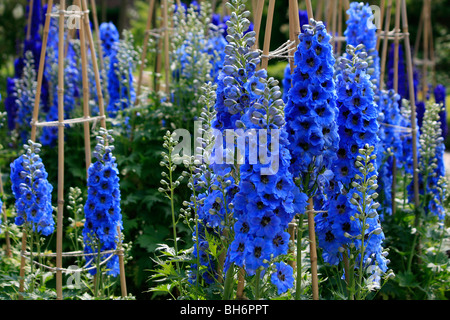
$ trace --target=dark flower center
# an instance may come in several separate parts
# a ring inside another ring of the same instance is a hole
[[[343,231],[347,232],[350,231],[350,227],[351,227],[349,222],[345,222],[342,226]]]
[[[264,228],[265,227],[270,223],[271,219],[271,218],[266,216],[262,218],[261,220],[261,224]]]
[[[263,202],[259,201],[257,204],[257,208],[260,210],[261,210],[265,207],[264,206]]]
[[[331,231],[329,231],[326,233],[325,240],[325,241],[330,242],[334,240],[335,238],[335,237]]]
[[[260,247],[255,247],[254,251],[254,255],[256,258],[260,258],[262,253],[262,248]]]
[[[275,246],[277,247],[284,244],[283,238],[282,237],[278,235],[279,236],[276,236],[273,240],[274,247]]]

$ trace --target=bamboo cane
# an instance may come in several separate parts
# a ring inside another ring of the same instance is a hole
[[[156,75],[155,80],[155,88],[156,92],[160,92],[160,82],[158,76],[159,78],[161,74],[162,64],[162,59],[163,43],[163,39],[161,36],[158,41],[158,47],[157,51],[155,71]],[[164,24],[164,20],[163,18],[160,22],[160,28],[163,29],[168,27]]]
[[[315,16],[318,21],[321,21],[323,10],[323,0],[318,0],[318,3],[316,9]]]
[[[165,65],[165,86],[166,92],[169,96],[170,92],[170,72],[169,49],[170,51],[169,43],[168,12],[168,2],[167,0],[163,0],[163,8],[164,12],[163,13],[165,29],[164,36],[164,49],[165,57],[164,61]]]
[[[419,197],[419,193],[418,164],[417,136],[416,113],[416,105],[414,91],[414,87],[413,68],[411,50],[410,43],[408,22],[407,15],[406,0],[402,0],[402,9],[403,31],[404,37],[406,58],[409,88],[411,111],[412,142],[413,148],[413,175],[414,197],[414,203],[416,208],[419,208],[420,202]]]
[[[428,22],[429,18],[429,0],[424,0],[424,27],[423,36],[424,34],[423,41],[423,48],[424,56],[423,54],[422,76],[422,100],[426,102],[428,90],[428,83],[427,79],[428,75],[428,64],[429,34],[429,29],[428,31],[429,26]]]
[[[245,270],[244,268],[240,268],[238,274],[238,282],[237,287],[236,298],[239,300],[243,300],[244,298],[244,291],[243,293],[245,286]]]
[[[399,33],[401,32],[400,25],[400,16],[401,10],[398,9],[401,7],[401,0],[396,0],[396,8],[397,8],[395,17],[394,44],[394,92],[398,93],[399,69],[399,64],[398,66],[399,58]],[[392,161],[393,168],[392,171],[392,184],[391,188],[392,208],[392,214],[394,215],[396,212],[396,205],[395,201],[396,191],[396,184],[397,162],[394,154]]]
[[[83,115],[86,119],[90,116],[89,111],[89,91],[88,68],[88,64],[86,42],[86,32],[83,23],[81,23],[79,33],[80,40],[81,62],[82,75],[83,109]],[[84,128],[84,138],[85,154],[86,176],[88,176],[88,170],[90,166],[91,162],[91,154],[90,131],[90,125],[88,121],[83,124]],[[77,4],[81,7],[81,0],[77,0]],[[85,14],[83,14],[81,19],[85,19]]]
[[[308,23],[310,19],[314,19],[314,16],[312,6],[311,0],[305,0],[306,4],[307,11],[308,17]]]
[[[99,108],[99,112],[101,119],[101,126],[106,129],[106,123],[104,103],[102,88],[100,77],[99,69],[97,60],[97,56],[95,50],[95,46],[90,26],[89,21],[88,15],[87,14],[84,20],[86,34],[88,39],[89,47],[91,50],[92,67],[93,67],[95,81],[98,100]],[[82,11],[88,11],[87,0],[82,0]]]
[[[58,300],[62,300],[63,297],[62,292],[62,259],[63,237],[63,223],[64,201],[64,126],[62,123],[64,120],[64,55],[60,54],[58,56],[58,121],[62,124],[58,126],[58,170],[57,205],[57,222],[56,227],[57,231],[56,240],[56,291]],[[59,22],[58,47],[58,52],[62,53],[64,49],[65,18],[63,10],[60,10]],[[65,9],[65,0],[60,0],[60,7]]]
[[[380,79],[379,86],[380,86],[380,90],[383,90],[384,86],[384,80],[386,64],[387,55],[388,41],[388,34],[390,26],[390,21],[392,6],[392,0],[388,0],[388,4],[386,8],[386,20],[385,20],[383,45],[381,57]]]
[[[256,13],[254,24],[254,30],[256,34],[256,41],[254,47],[253,45],[253,49],[255,49],[259,48],[259,36],[261,25],[262,16],[263,12],[264,4],[264,0],[257,0]]]
[[[337,25],[337,10],[338,0],[333,0],[333,6],[332,21],[332,25],[331,29],[332,39],[333,50],[335,51],[336,49],[337,35],[336,37]]]
[[[149,30],[150,32],[153,16],[153,15],[155,0],[150,0],[148,12],[148,16],[147,20],[145,36],[142,51],[141,60],[138,78],[136,93],[136,98],[135,105],[138,105],[140,101],[139,97],[141,92],[141,88],[144,68],[145,64],[146,56],[147,56],[148,44],[150,35]]]
[[[268,58],[270,47],[272,29],[275,4],[275,0],[269,0],[269,4],[267,17],[266,24],[265,35],[263,49],[263,56],[261,65],[262,69],[267,69],[268,65],[268,62],[269,58]]]
[[[102,43],[100,38],[99,25],[97,13],[96,3],[95,0],[91,0],[90,3],[91,3],[91,7],[93,19],[94,29],[96,34],[97,40],[97,46],[99,62],[100,71],[106,70],[105,69],[104,65],[103,54]]]
[[[376,50],[378,53],[381,40],[381,35],[383,23],[384,15],[385,4],[385,0],[380,0],[380,19],[379,26],[380,26],[377,31],[377,37]]]
[[[33,11],[34,4],[34,0],[30,0],[29,5],[29,11],[27,19],[27,27],[26,40],[29,40],[31,35],[31,26]]]
[[[343,36],[342,29],[342,12],[343,0],[339,0],[338,13],[338,37],[339,37]],[[340,56],[341,52],[342,42],[340,41],[338,41],[337,48],[337,54],[339,54]]]
[[[318,280],[317,261],[318,260],[317,255],[316,240],[315,231],[314,212],[314,208],[313,199],[310,197],[308,207],[308,222],[309,238],[310,254],[311,272],[311,276],[313,296],[313,300],[319,300]]]

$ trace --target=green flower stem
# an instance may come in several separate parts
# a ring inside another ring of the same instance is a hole
[[[255,300],[260,300],[261,296],[261,270],[262,269],[258,268],[255,275]]]
[[[172,158],[172,150],[169,150],[169,171],[170,193],[171,210],[172,220],[173,233],[174,243],[174,247],[176,255],[178,255],[177,237],[176,224],[175,214],[174,201],[174,191],[175,187],[173,181],[173,174],[172,165],[173,167]],[[181,273],[180,267],[178,261],[176,261],[176,266],[178,274],[180,275]]]

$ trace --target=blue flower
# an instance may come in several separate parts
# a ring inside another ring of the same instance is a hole
[[[16,200],[15,205],[17,215],[15,219],[15,223],[20,226],[25,224],[25,226],[30,227],[33,231],[46,236],[50,235],[54,231],[53,210],[51,203],[51,193],[53,188],[47,179],[48,175],[39,154],[41,145],[33,142],[29,140],[29,144],[25,146],[27,153],[19,157],[10,165],[11,171],[12,192]]]
[[[274,264],[276,268],[276,272],[272,273],[271,277],[271,281],[277,288],[277,292],[279,295],[284,293],[289,289],[293,287],[294,281],[293,272],[293,268],[289,265],[288,265],[283,262],[279,262]]]

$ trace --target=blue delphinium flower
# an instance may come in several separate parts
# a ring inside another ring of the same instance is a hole
[[[25,56],[23,74],[21,78],[15,81],[16,102],[17,110],[16,119],[15,119],[18,130],[23,143],[26,143],[29,137],[30,124],[35,101],[36,89],[36,80],[35,61],[31,52],[32,51],[26,51]]]
[[[287,104],[285,110],[286,130],[289,135],[289,148],[292,155],[290,170],[302,192],[306,193],[310,197],[314,196],[317,190],[319,175],[323,173],[330,168],[336,155],[339,143],[338,128],[336,122],[339,111],[336,104],[335,84],[333,77],[335,60],[332,53],[332,47],[329,42],[330,36],[327,32],[323,23],[311,20],[311,25],[304,25],[305,32],[299,35],[300,42],[295,55],[295,65],[297,66],[292,75],[292,88],[289,92]]]
[[[102,45],[103,55],[104,57],[108,57],[112,55],[114,53],[115,49],[114,47],[119,40],[120,40],[120,36],[118,31],[114,24],[111,22],[102,22],[99,28],[100,38]]]
[[[380,61],[378,53],[376,50],[377,36],[377,29],[369,26],[373,25],[370,22],[373,17],[372,10],[367,2],[365,5],[363,2],[352,2],[347,12],[349,16],[348,20],[346,21],[347,27],[344,33],[347,43],[355,47],[360,44],[363,44],[368,54],[372,59],[373,63],[372,68],[374,69],[371,73],[371,79],[374,80],[376,85],[378,85],[380,74]]]
[[[287,253],[289,236],[286,230],[294,215],[294,201],[295,185],[288,169],[291,157],[287,148],[288,140],[283,113],[284,106],[278,82],[272,78],[268,79],[266,70],[255,71],[260,60],[258,52],[250,51],[254,41],[255,32],[250,32],[243,36],[243,32],[249,24],[244,17],[242,25],[237,23],[233,27],[237,34],[226,37],[229,43],[226,48],[225,65],[219,77],[219,85],[223,91],[218,90],[218,100],[216,104],[217,118],[214,124],[217,129],[234,128],[243,130],[235,132],[239,136],[248,135],[250,147],[255,143],[259,148],[259,162],[253,163],[251,148],[238,146],[243,162],[240,166],[239,190],[233,198],[234,217],[236,221],[234,227],[235,237],[228,251],[227,261],[244,268],[249,275],[253,275],[262,267],[267,267],[267,262],[273,257]],[[265,147],[266,157],[260,158]],[[237,61],[246,61],[241,66]],[[307,202],[303,198],[303,205]]]
[[[403,146],[402,135],[406,134],[408,129],[401,127],[403,119],[399,106],[400,96],[392,90],[387,91],[383,90],[380,92],[379,103],[380,110],[383,115],[383,121],[380,126],[378,134],[380,141],[378,148],[377,162],[379,173],[378,181],[380,186],[379,190],[382,200],[382,207],[379,211],[380,217],[383,220],[384,214],[392,214],[392,173],[394,157],[395,157],[395,163],[397,168],[403,168],[403,163],[397,159],[401,159],[403,155]]]
[[[283,262],[273,264],[276,266],[276,270],[271,276],[271,281],[277,288],[277,292],[279,295],[284,293],[289,289],[293,287],[294,281],[293,272],[293,268],[289,265],[288,265]]]
[[[424,116],[422,130],[420,137],[420,156],[418,165],[419,173],[419,190],[423,197],[422,202],[425,212],[433,214],[437,216],[442,220],[446,217],[446,212],[443,206],[443,202],[446,185],[444,178],[446,174],[444,162],[444,157],[445,147],[440,125],[440,119],[441,105],[434,103],[427,103],[426,110]]]
[[[441,84],[437,84],[434,90],[434,92],[435,102],[443,105],[443,108],[440,114],[441,127],[442,131],[442,135],[445,140],[448,134],[447,114],[446,103],[446,87]]]
[[[411,114],[411,109],[410,102],[404,98],[402,101],[402,106],[400,110],[402,116],[400,124],[401,127],[406,128],[405,133],[401,134],[402,148],[402,154],[397,158],[398,162],[401,166],[405,172],[404,179],[407,183],[408,179],[410,182],[407,188],[408,197],[411,201],[414,195],[413,184],[412,178],[414,173],[413,158],[413,146]],[[420,138],[421,135],[420,130],[417,130],[416,134],[417,156],[420,160],[420,151],[421,147]],[[416,117],[416,128],[419,128],[418,124],[418,120]]]
[[[124,30],[124,38],[112,46],[109,58],[109,68],[107,73],[108,81],[109,102],[106,108],[107,113],[111,117],[115,117],[119,111],[123,110],[134,104],[136,98],[133,83],[133,75],[132,73],[136,66],[137,53],[133,50],[133,38],[130,32]]]
[[[115,250],[120,240],[119,233],[122,228],[122,218],[120,204],[121,196],[119,182],[119,174],[115,158],[112,154],[114,147],[110,144],[114,141],[110,133],[102,128],[100,134],[97,138],[97,145],[93,154],[97,160],[89,167],[88,174],[88,194],[84,209],[86,220],[83,231],[83,238],[85,245],[85,253],[95,253],[99,251]],[[114,254],[114,256],[107,262],[108,274],[115,276],[119,274],[118,256]],[[102,255],[102,259],[108,258],[111,254]],[[95,274],[96,270],[91,268],[90,273]]]
[[[409,90],[406,66],[402,44],[399,44],[399,56],[398,63],[395,67],[394,64],[395,56],[394,58],[395,50],[395,45],[393,42],[390,47],[387,64],[387,69],[388,73],[386,82],[386,86],[389,90],[394,88],[394,78],[395,68],[398,68],[398,80],[397,93],[400,95],[401,99],[409,99]]]
[[[338,249],[348,242],[345,234],[358,229],[354,221],[350,220],[353,211],[351,203],[352,193],[349,192],[355,177],[359,174],[359,169],[355,165],[360,150],[367,144],[371,146],[377,146],[379,142],[378,134],[379,126],[377,120],[378,116],[377,107],[374,102],[374,91],[370,76],[367,72],[368,64],[365,60],[368,56],[361,45],[355,48],[348,44],[347,49],[347,56],[352,59],[341,58],[339,62],[339,69],[336,79],[337,99],[339,107],[339,115],[337,121],[339,128],[340,140],[336,158],[332,166],[335,177],[335,181],[329,185],[325,191],[329,201],[328,212],[320,213],[316,216],[319,242],[324,251],[323,256],[325,261],[331,264],[337,264],[342,257]],[[376,175],[376,163],[374,162],[374,170],[370,175]]]
[[[11,173],[12,191],[16,200],[15,205],[17,215],[14,222],[19,226],[24,225],[33,231],[46,236],[50,235],[54,230],[54,223],[52,214],[53,210],[51,203],[51,193],[53,188],[47,179],[48,175],[39,154],[41,145],[30,141],[25,145],[26,153],[22,155],[11,164]]]

